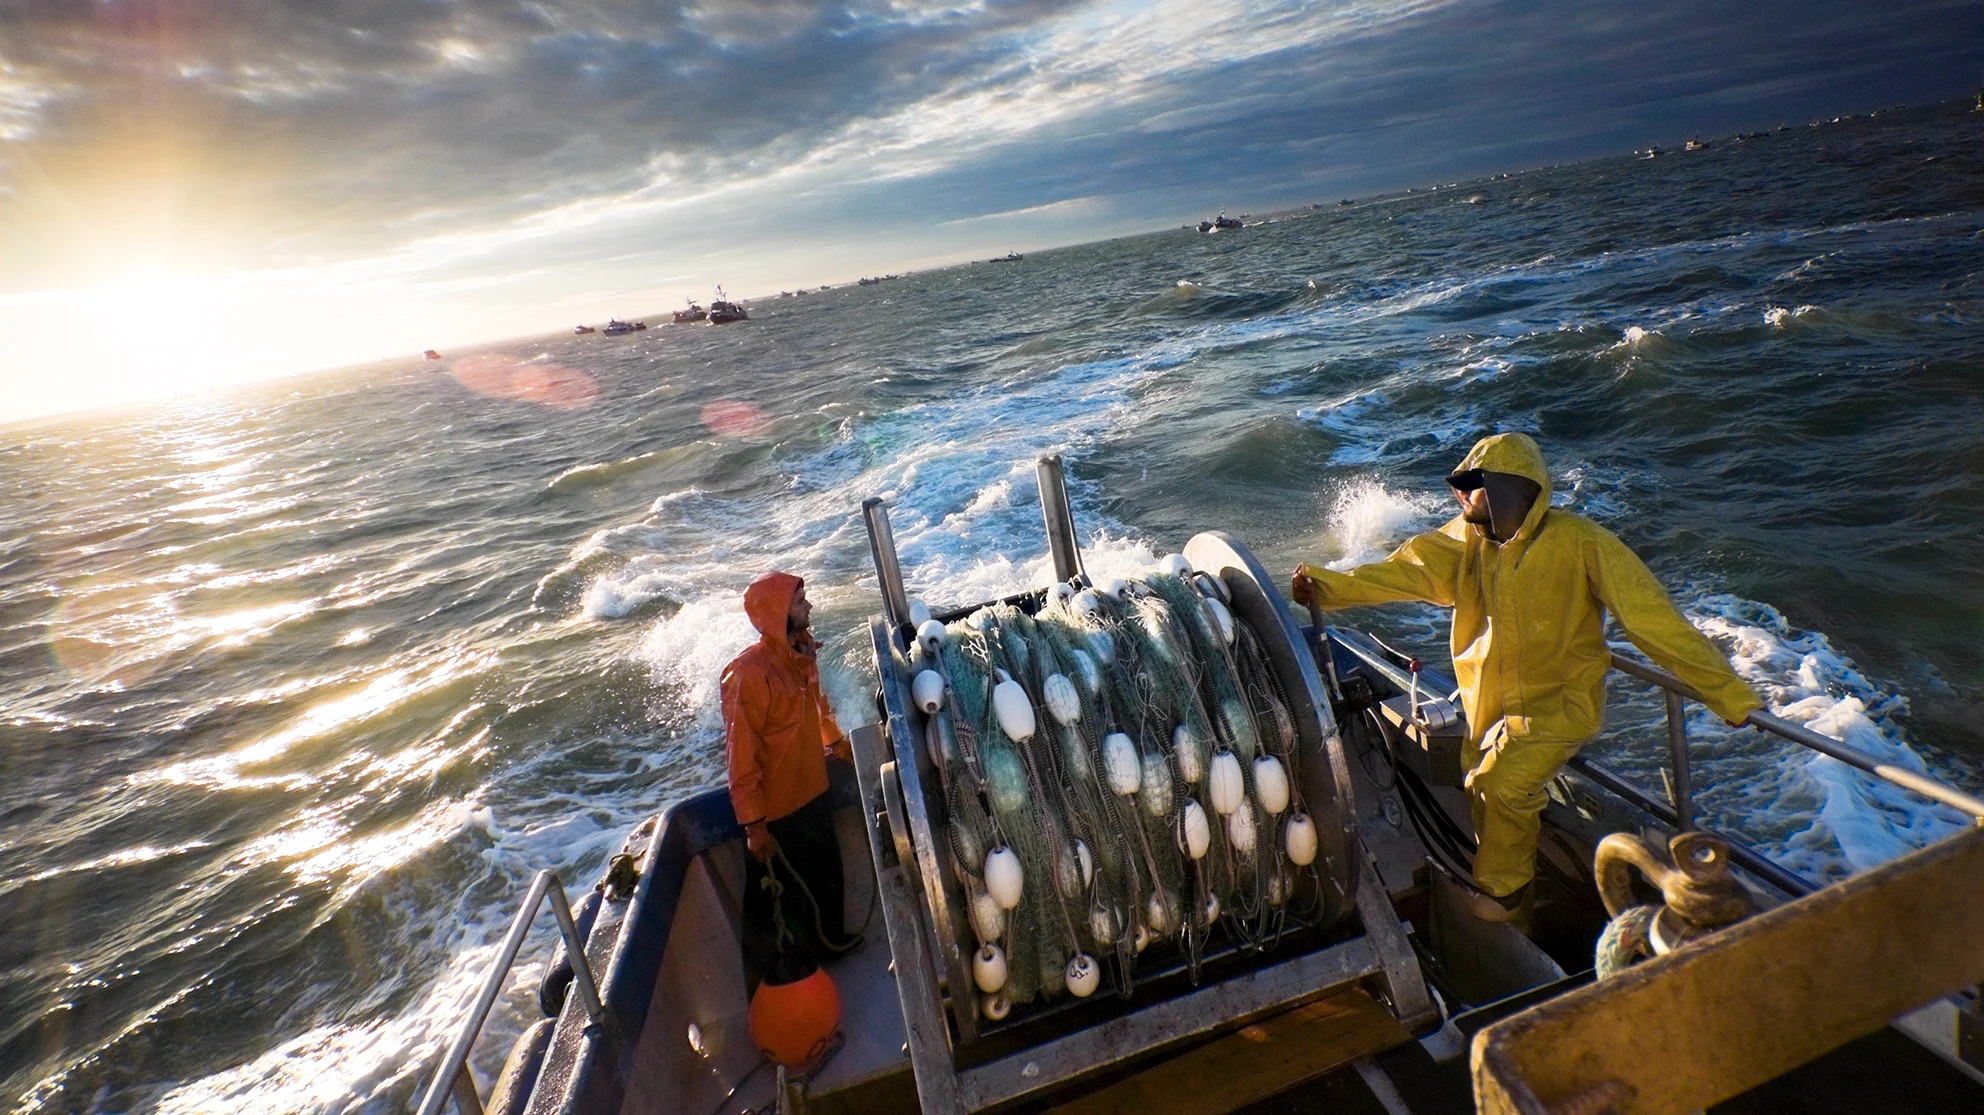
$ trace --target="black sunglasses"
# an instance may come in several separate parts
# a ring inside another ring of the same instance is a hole
[[[1477,468],[1454,473],[1447,477],[1448,484],[1456,490],[1464,492],[1482,488],[1485,484],[1484,470]]]

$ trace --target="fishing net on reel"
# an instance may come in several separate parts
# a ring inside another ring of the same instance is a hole
[[[1044,692],[1057,672],[1068,683],[1055,700],[1048,700],[1051,729],[1059,751],[1071,817],[1094,856],[1094,871],[1088,906],[1088,939],[1099,955],[1116,954],[1118,987],[1127,991],[1134,955],[1134,916],[1152,887],[1134,817],[1121,798],[1106,791],[1102,745],[1105,726],[1114,722],[1109,685],[1096,658],[1095,645],[1066,613],[1043,611],[1035,620],[1040,669],[1055,668],[1040,679]],[[1072,711],[1065,707],[1069,690],[1075,696]],[[1061,713],[1071,712],[1071,722],[1064,723]]]
[[[1206,808],[1215,809],[1224,822],[1214,826],[1220,847],[1214,864],[1228,877],[1215,894],[1230,915],[1225,927],[1242,947],[1254,946],[1279,925],[1279,910],[1287,888],[1275,887],[1279,865],[1270,817],[1261,807],[1254,762],[1262,750],[1255,709],[1245,696],[1253,686],[1241,661],[1236,659],[1229,642],[1245,625],[1203,592],[1191,578],[1167,573],[1153,573],[1143,580],[1155,598],[1163,600],[1175,630],[1188,642],[1200,672],[1203,713],[1219,748],[1209,761],[1218,762],[1220,753],[1230,753],[1239,767],[1242,795],[1220,812],[1209,780]]]
[[[1111,583],[1107,592],[1057,584],[1034,614],[1009,604],[992,604],[946,626],[942,648],[918,647],[911,662],[943,673],[948,699],[925,735],[949,811],[949,850],[972,903],[972,926],[982,945],[1000,943],[1006,957],[1000,994],[1015,1005],[1060,995],[1095,956],[1127,995],[1140,954],[1152,941],[1173,941],[1194,973],[1216,933],[1246,949],[1280,936],[1293,886],[1281,845],[1296,769],[1296,732],[1287,697],[1257,634],[1216,599],[1204,576],[1154,572],[1135,581]],[[1017,901],[1000,916],[988,916],[987,855],[1003,844],[1018,861]],[[1275,811],[1262,808],[1262,772],[1268,777]],[[1085,995],[1096,987],[1092,974],[1076,990]]]

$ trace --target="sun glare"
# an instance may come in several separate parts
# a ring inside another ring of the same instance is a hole
[[[365,353],[363,328],[341,329],[318,319],[336,291],[300,286],[290,275],[230,274],[147,265],[130,267],[93,286],[0,297],[0,334],[17,343],[0,353],[0,375],[10,382],[0,409],[0,424],[18,415],[125,404],[153,398],[196,393],[238,383],[351,362]]]
[[[103,311],[113,317],[100,342],[101,367],[113,381],[120,380],[142,395],[162,391],[176,392],[206,388],[232,379],[227,339],[241,317],[240,300],[225,281],[151,268],[132,269],[101,288]]]

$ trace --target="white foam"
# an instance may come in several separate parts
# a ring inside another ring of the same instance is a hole
[[[617,773],[585,797],[587,809],[573,811],[568,800],[534,800],[525,805],[544,816],[500,826],[489,806],[461,802],[449,809],[459,838],[478,848],[491,873],[510,882],[497,905],[439,912],[411,893],[387,899],[390,918],[438,935],[449,960],[411,1004],[391,1015],[357,1023],[342,1020],[314,1027],[243,1064],[168,1088],[155,1107],[163,1113],[201,1113],[219,1110],[346,1112],[409,1109],[426,1086],[443,1046],[453,1037],[490,968],[517,902],[537,867],[550,866],[560,871],[575,902],[583,892],[582,865],[597,865],[618,848],[626,832],[653,807],[643,792]],[[535,989],[553,950],[554,924],[550,910],[541,908],[530,939],[509,975],[476,1046],[471,1065],[486,1096],[515,1038],[538,1017]],[[536,766],[561,760],[551,754],[515,773],[528,775]],[[389,994],[398,977],[385,976],[377,994]]]
[[[650,667],[658,681],[695,720],[699,728],[709,731],[720,729],[720,673],[726,664],[759,637],[741,608],[742,584],[729,589],[689,601],[676,613],[658,622],[647,634],[638,657]]]
[[[636,560],[617,572],[600,576],[589,584],[581,599],[581,611],[589,619],[602,620],[623,618],[679,588],[683,578],[659,556],[651,555]]]
[[[1395,492],[1374,479],[1366,479],[1348,484],[1339,489],[1327,521],[1327,534],[1342,555],[1328,562],[1326,568],[1341,571],[1381,559],[1412,535],[1437,524],[1444,507],[1432,496]]]
[[[1807,316],[1818,312],[1819,308],[1808,303],[1789,310],[1783,307],[1773,305],[1766,308],[1763,314],[1765,324],[1777,328],[1783,328],[1793,319]]]
[[[1775,714],[1842,741],[1884,763],[1949,778],[1954,772],[1930,772],[1924,758],[1909,742],[1897,719],[1907,712],[1907,698],[1868,677],[1822,633],[1797,630],[1774,608],[1723,593],[1700,598],[1689,607],[1697,626],[1724,646],[1736,671],[1757,690]],[[1753,803],[1793,829],[1779,847],[1766,849],[1787,866],[1816,879],[1830,880],[1883,863],[1962,829],[1967,822],[1961,814],[1865,774],[1837,760],[1786,743],[1777,750],[1779,767],[1758,776],[1778,791]],[[1816,811],[1801,803],[1818,801]]]

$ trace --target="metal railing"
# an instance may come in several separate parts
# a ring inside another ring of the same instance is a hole
[[[1748,714],[1743,723],[1836,759],[1873,776],[1976,818],[1984,820],[1984,800],[1914,771],[1883,762],[1840,741],[1759,709]],[[1664,689],[1672,798],[1680,829],[1695,829],[1687,734],[1682,699],[1702,700],[1700,694],[1677,676],[1614,648],[1612,658],[1614,668]]]
[[[573,970],[574,984],[591,1024],[601,1024],[605,1012],[586,956],[584,939],[578,931],[560,876],[551,869],[539,870],[508,930],[496,961],[484,982],[467,1020],[447,1051],[417,1110],[420,1115],[438,1115],[452,1096],[463,1115],[483,1115],[483,1108],[467,1063],[468,1055],[532,926],[544,897],[548,892]]]

